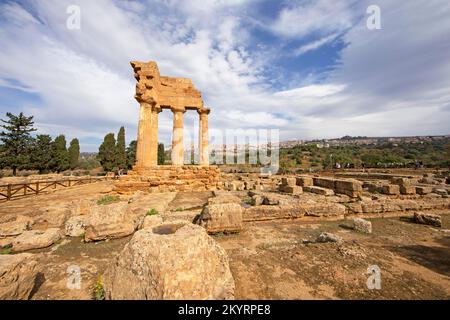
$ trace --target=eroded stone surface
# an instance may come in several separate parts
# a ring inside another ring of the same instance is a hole
[[[61,239],[61,235],[58,228],[50,228],[44,231],[36,230],[25,231],[17,237],[12,241],[12,251],[17,252],[25,251],[35,249],[45,248],[50,246],[57,241]]]
[[[372,224],[371,222],[361,218],[354,218],[353,221],[353,226],[354,230],[359,232],[371,234],[372,232]]]
[[[10,255],[0,255],[0,300],[26,300],[29,298],[30,294],[34,287],[39,270],[38,263],[33,254],[25,253]]]
[[[234,281],[229,268],[227,254],[201,227],[183,222],[173,222],[152,228],[143,229],[135,233],[133,237],[104,274],[104,287],[106,298],[115,300],[124,299],[143,299],[147,300],[162,299],[232,299],[234,295]]]
[[[441,227],[442,225],[441,216],[436,214],[427,213],[421,212],[415,212],[414,215],[414,220],[416,223],[429,225],[437,227]]]

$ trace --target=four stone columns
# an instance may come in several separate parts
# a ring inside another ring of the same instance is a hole
[[[183,131],[184,129],[183,119],[183,115],[186,110],[183,108],[175,108],[171,108],[173,115],[173,128],[172,147],[172,151],[171,155],[172,165],[183,165],[184,161]]]
[[[160,106],[142,102],[140,108],[140,113],[138,129],[138,135],[136,155],[136,167],[146,167],[157,166],[158,134],[158,114],[161,110]]]
[[[208,130],[208,116],[211,110],[207,109],[200,109],[198,110],[197,110],[199,114],[199,159],[200,165],[205,165],[205,166],[209,165],[209,153]]]
[[[140,168],[147,167],[157,166],[158,144],[158,113],[162,111],[159,105],[141,102],[138,130],[138,135],[136,155],[136,167]],[[186,111],[184,107],[172,107],[173,117],[172,153],[171,155],[172,165],[183,165],[184,161],[183,130],[184,128],[183,115]],[[205,108],[197,110],[199,114],[199,137],[200,165],[209,165],[208,121],[208,117],[210,110]]]

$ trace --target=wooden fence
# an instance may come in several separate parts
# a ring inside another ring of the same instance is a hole
[[[70,187],[74,186],[87,184],[95,182],[109,180],[115,178],[106,176],[100,177],[92,177],[75,179],[69,178],[69,179],[41,181],[22,183],[0,185],[0,202],[7,201],[28,196],[37,195],[41,193],[59,188]]]

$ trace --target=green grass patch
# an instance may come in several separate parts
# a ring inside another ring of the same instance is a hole
[[[175,209],[176,212],[180,212],[185,210],[184,209],[180,207],[179,207]]]
[[[155,209],[151,209],[146,212],[146,216],[152,216],[157,215],[160,213]]]
[[[10,244],[7,245],[2,247],[0,251],[0,254],[4,255],[11,254],[12,252],[12,245]]]
[[[97,201],[97,205],[107,205],[116,202],[120,201],[120,197],[118,196],[106,195]]]

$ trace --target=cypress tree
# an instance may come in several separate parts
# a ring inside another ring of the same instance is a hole
[[[70,145],[68,151],[69,155],[69,159],[70,169],[72,169],[72,170],[78,167],[80,152],[79,140],[76,138],[75,138],[71,140]]]
[[[163,143],[159,143],[158,146],[158,154],[157,156],[158,160],[158,165],[164,165],[165,161],[165,154],[164,145]]]
[[[50,135],[37,135],[33,142],[30,155],[32,168],[39,171],[40,174],[49,172],[52,168],[53,154],[52,156],[53,147],[52,143],[52,139]]]
[[[136,140],[132,140],[126,150],[127,162],[127,168],[130,169],[134,166],[136,161],[136,156],[137,142]]]
[[[100,162],[104,170],[109,172],[113,170],[115,166],[116,162],[115,156],[116,154],[116,143],[115,138],[113,133],[109,133],[104,137],[104,141],[103,142],[99,148],[98,159]]]
[[[116,153],[115,157],[116,159],[116,166],[120,169],[125,169],[127,166],[126,144],[125,141],[125,131],[124,127],[121,127],[118,134],[117,138]]]
[[[70,165],[69,156],[66,145],[66,140],[64,135],[59,135],[59,136],[55,138],[53,145],[53,169],[59,173],[65,170],[69,169]]]

